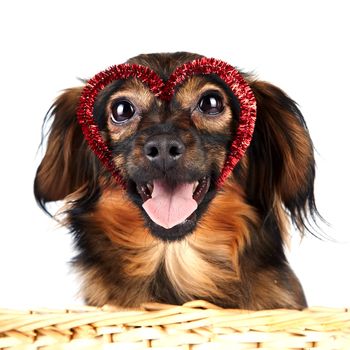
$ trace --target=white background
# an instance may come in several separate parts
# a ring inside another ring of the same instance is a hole
[[[321,212],[331,225],[323,227],[326,233],[339,243],[308,237],[299,244],[297,237],[293,242],[290,258],[292,265],[303,283],[310,305],[341,307],[350,306],[349,271],[350,267],[349,196],[349,92],[349,36],[350,32],[347,1],[196,1],[184,0],[168,1],[35,1],[2,1],[0,7],[0,90],[1,145],[0,240],[0,307],[64,307],[82,302],[75,297],[79,284],[69,272],[68,260],[74,255],[70,237],[64,229],[60,229],[37,207],[32,194],[33,177],[43,152],[37,152],[40,141],[42,120],[53,100],[62,89],[79,84],[77,77],[87,78],[110,65],[124,62],[128,58],[139,53],[186,50],[225,60],[281,87],[298,102],[308,124],[317,152],[316,198]]]

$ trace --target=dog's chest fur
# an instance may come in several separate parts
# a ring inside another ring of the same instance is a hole
[[[76,261],[76,265],[83,276],[84,284],[82,289],[89,304],[100,305],[109,303],[132,306],[151,300],[179,303],[196,298],[219,301],[230,298],[230,293],[235,300],[238,289],[233,286],[239,285],[238,254],[240,247],[245,245],[248,235],[247,220],[255,218],[248,208],[231,200],[227,209],[232,215],[227,215],[215,208],[223,208],[220,202],[225,201],[225,195],[218,195],[210,207],[208,212],[195,232],[185,240],[167,243],[155,239],[150,235],[145,227],[142,219],[120,191],[105,193],[94,211],[86,216],[89,234],[82,238],[85,250]],[[96,263],[91,266],[81,258],[87,256]]]
[[[179,303],[196,298],[214,300],[227,299],[226,288],[236,280],[237,276],[229,247],[224,250],[215,250],[210,253],[201,250],[200,243],[192,240],[168,243],[156,243],[147,248],[129,249],[122,248],[112,249],[107,253],[107,259],[91,269],[86,269],[83,265],[78,263],[85,282],[83,287],[85,299],[91,304],[100,305],[111,303],[126,306],[133,306],[149,300]],[[110,263],[114,254],[114,266]]]

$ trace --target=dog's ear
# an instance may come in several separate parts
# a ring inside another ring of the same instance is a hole
[[[34,194],[39,204],[44,208],[47,202],[62,200],[68,195],[76,191],[94,179],[96,174],[96,165],[95,158],[85,142],[81,129],[76,118],[76,110],[79,100],[82,88],[78,87],[65,90],[56,100],[49,111],[47,118],[52,121],[47,142],[47,147],[45,155],[37,171],[34,186]]]
[[[257,101],[257,115],[256,126],[252,142],[248,152],[248,161],[249,165],[247,191],[250,199],[263,214],[267,215],[274,213],[278,221],[282,220],[279,213],[286,209],[292,220],[302,232],[307,224],[310,213],[313,220],[317,211],[314,199],[315,162],[312,142],[304,119],[295,102],[286,95],[281,89],[266,82],[255,81],[250,84]]]

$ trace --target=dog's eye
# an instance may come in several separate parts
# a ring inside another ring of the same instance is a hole
[[[205,114],[212,115],[216,115],[222,112],[224,108],[223,100],[222,100],[221,96],[215,93],[210,93],[206,95],[205,95],[200,99],[198,103],[198,107],[199,111]]]
[[[113,104],[111,108],[111,119],[113,123],[119,124],[124,122],[130,119],[135,113],[135,107],[128,101],[124,100],[122,101],[118,101]]]

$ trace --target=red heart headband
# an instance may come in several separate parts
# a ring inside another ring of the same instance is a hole
[[[233,140],[223,168],[217,182],[217,186],[220,187],[238,162],[243,156],[250,143],[254,129],[256,117],[256,101],[253,93],[249,86],[244,79],[234,67],[222,61],[211,58],[204,57],[184,64],[176,69],[165,83],[154,71],[149,68],[141,65],[122,64],[113,66],[97,74],[88,81],[82,92],[77,111],[77,117],[78,121],[81,126],[84,136],[90,147],[99,159],[112,174],[118,184],[125,188],[125,183],[120,174],[113,161],[112,153],[103,139],[93,116],[94,110],[94,103],[99,92],[111,83],[116,80],[132,78],[136,78],[148,86],[155,96],[163,100],[168,101],[172,99],[176,87],[193,75],[198,75],[215,74],[226,83],[238,100],[240,105],[240,113],[238,125],[235,136]]]

